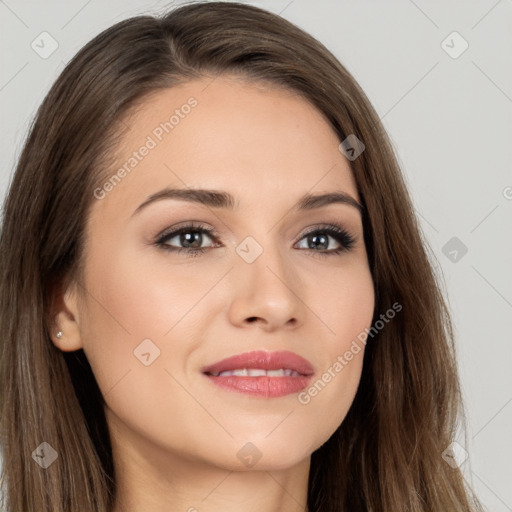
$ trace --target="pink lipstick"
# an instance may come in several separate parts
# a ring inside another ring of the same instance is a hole
[[[268,398],[278,397],[300,392],[308,385],[314,372],[313,367],[310,362],[294,353],[287,351],[268,352],[264,351],[254,351],[237,355],[223,360],[203,368],[202,372],[215,384],[227,390]]]

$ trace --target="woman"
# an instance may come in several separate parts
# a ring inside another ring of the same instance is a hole
[[[6,200],[1,244],[1,425],[7,511],[239,510],[254,511],[480,511],[456,464],[445,461],[461,411],[450,318],[434,275],[391,144],[374,109],[351,75],[319,42],[282,18],[252,6],[211,1],[183,6],[160,18],[140,16],[115,24],[88,43],[62,72],[37,113]]]

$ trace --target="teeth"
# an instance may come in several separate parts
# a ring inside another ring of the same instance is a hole
[[[276,369],[278,370],[267,370],[266,373],[269,376],[276,377],[285,376],[286,374],[286,370],[280,369]]]
[[[281,377],[285,376],[290,377],[299,377],[301,376],[298,372],[291,369],[280,369],[274,370],[256,369],[250,368],[252,369],[243,368],[245,369],[236,369],[231,371],[215,372],[210,373],[213,376],[219,376],[223,377],[232,376],[245,377],[243,376],[256,377],[262,376],[277,377]]]
[[[265,376],[267,373],[265,370],[261,369],[245,369],[241,371],[246,373],[244,374],[253,377],[261,376]],[[239,375],[238,372],[238,370],[236,370],[235,373],[235,375]]]

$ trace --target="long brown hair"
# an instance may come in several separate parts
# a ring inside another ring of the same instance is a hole
[[[104,401],[83,351],[63,353],[50,341],[52,295],[67,281],[80,278],[83,250],[83,235],[95,188],[108,177],[109,152],[120,139],[120,119],[152,92],[197,78],[236,74],[299,92],[326,116],[341,141],[352,133],[366,145],[362,154],[350,163],[364,207],[363,230],[376,296],[374,321],[397,301],[403,310],[376,335],[368,339],[360,386],[348,415],[328,441],[312,454],[307,506],[310,512],[370,511],[375,512],[480,511],[460,471],[443,461],[442,453],[452,441],[462,413],[450,317],[392,147],[379,118],[363,91],[345,68],[322,44],[283,18],[253,6],[236,3],[210,2],[186,4],[160,17],[137,16],[115,24],[90,41],[67,65],[40,106],[25,144],[5,202],[0,247],[0,419],[5,507],[6,511],[111,511],[115,500],[116,483],[109,435],[103,410]],[[30,455],[45,441],[58,453],[58,461],[43,470]]]

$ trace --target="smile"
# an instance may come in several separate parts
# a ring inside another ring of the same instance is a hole
[[[221,377],[234,375],[235,376],[242,377],[246,376],[253,377],[267,376],[272,377],[299,377],[302,375],[295,370],[289,369],[282,369],[270,370],[250,368],[245,368],[243,369],[237,369],[230,371],[216,372],[212,372],[211,375]]]

